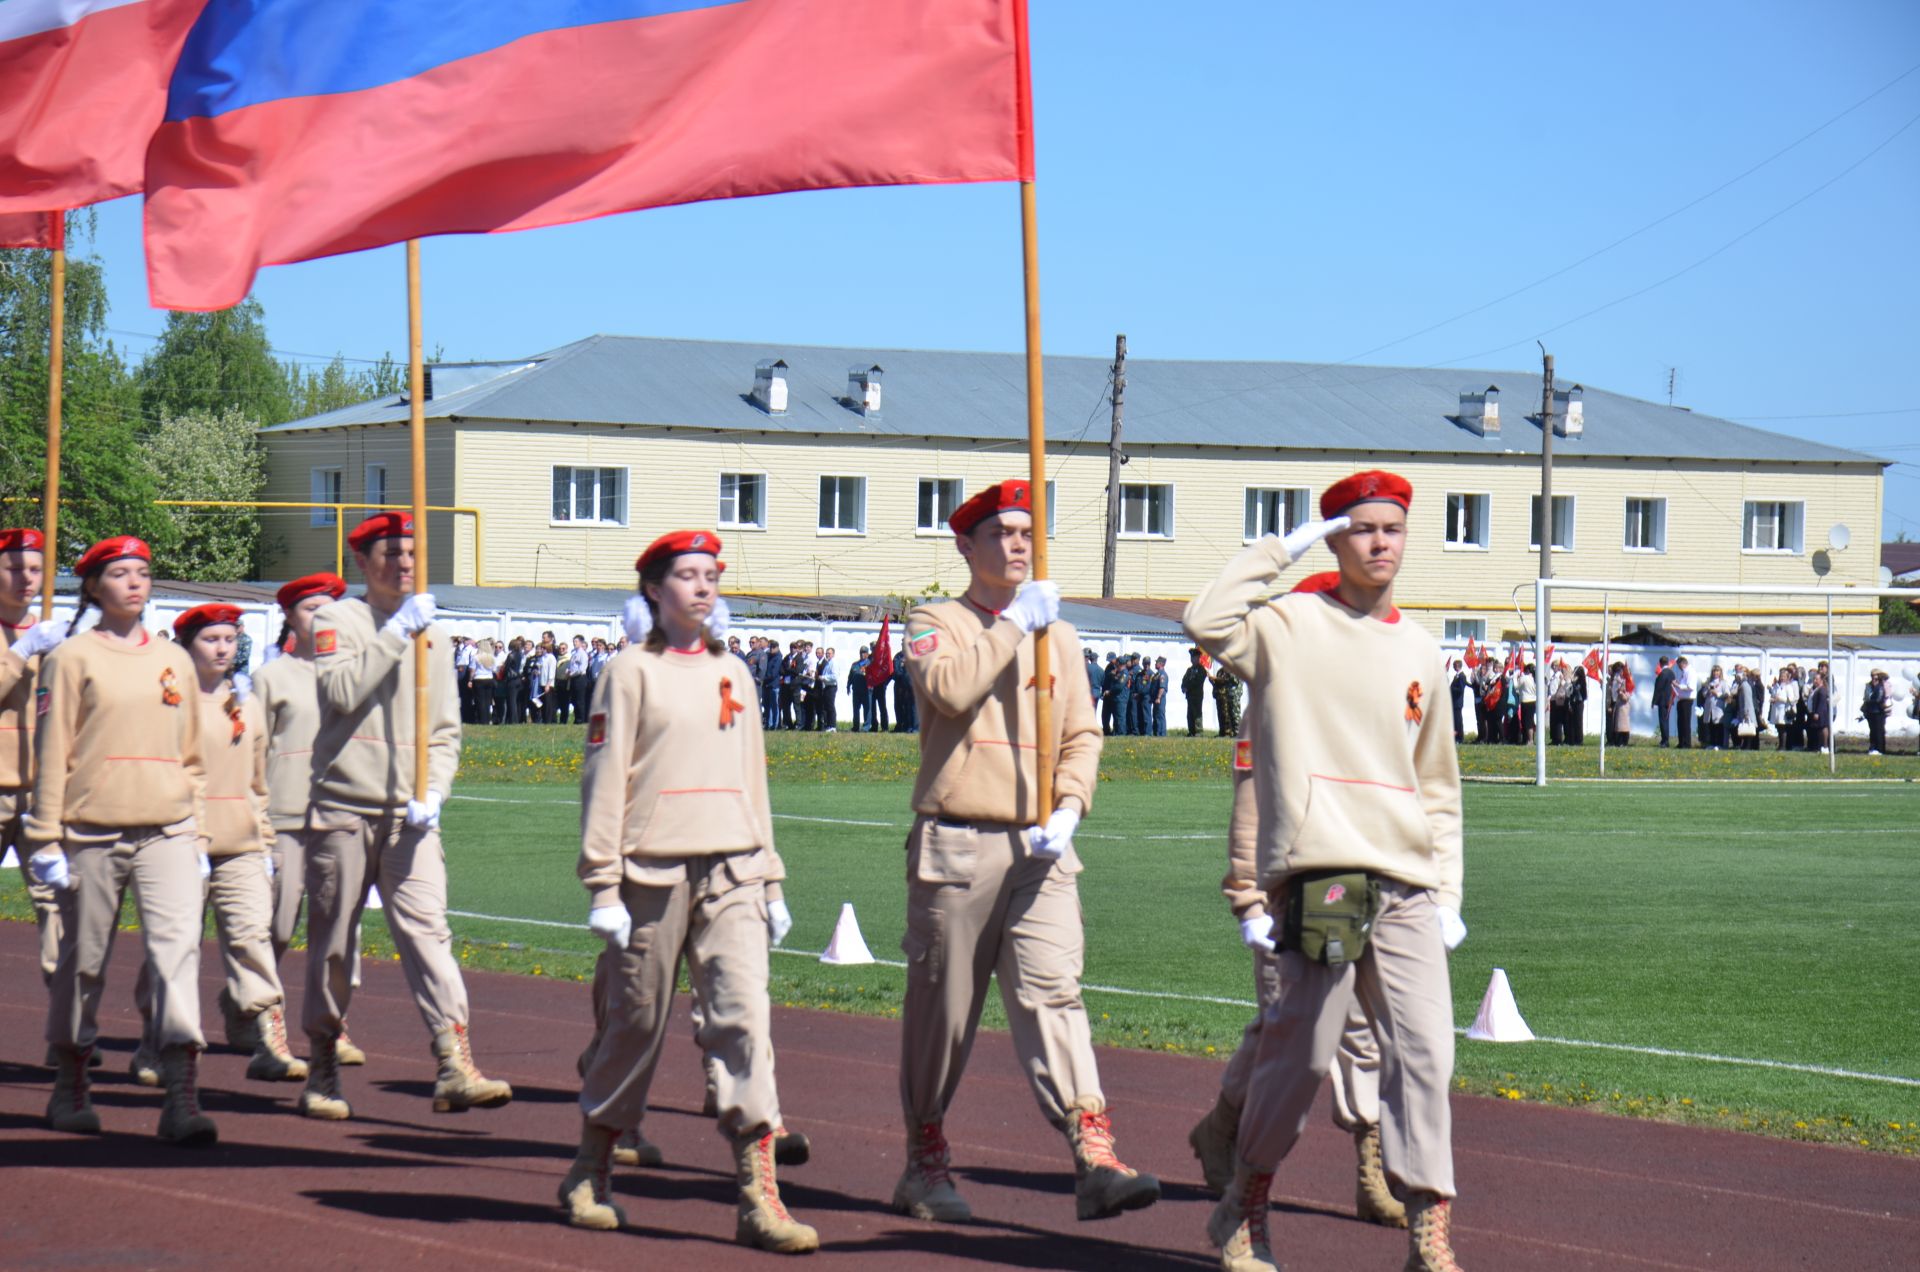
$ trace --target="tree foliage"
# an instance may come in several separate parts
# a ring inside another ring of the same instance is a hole
[[[275,358],[268,340],[264,309],[257,299],[250,297],[232,309],[208,313],[169,313],[161,340],[142,363],[138,375],[143,413],[152,422],[197,412],[221,413],[232,409],[267,426],[294,418],[288,371]]]
[[[1897,634],[1920,633],[1920,611],[1915,608],[1912,597],[1881,597],[1881,615],[1879,629],[1881,634]]]
[[[266,462],[256,423],[232,406],[220,412],[200,410],[164,418],[145,444],[145,456],[152,467],[161,499],[250,501],[259,499],[266,482]],[[255,510],[242,508],[169,508],[164,510],[176,532],[169,550],[156,554],[155,569],[162,576],[206,582],[231,582],[253,578],[261,544],[260,518]]]

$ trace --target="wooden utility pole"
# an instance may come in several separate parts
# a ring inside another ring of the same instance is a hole
[[[1117,558],[1117,537],[1120,512],[1120,469],[1123,462],[1121,444],[1125,383],[1126,337],[1124,333],[1116,335],[1116,354],[1112,369],[1111,416],[1106,528],[1103,557],[1102,598],[1114,598]]]

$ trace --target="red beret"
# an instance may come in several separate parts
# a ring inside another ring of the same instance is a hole
[[[14,529],[0,529],[0,552],[20,550],[44,551],[44,536],[40,530],[29,528],[16,528]]]
[[[209,625],[240,625],[243,613],[237,606],[223,603],[209,603],[193,607],[178,616],[173,623],[174,632],[183,641],[190,639],[192,634]]]
[[[1032,512],[1030,483],[1023,479],[1010,479],[985,489],[961,504],[948,518],[948,526],[957,535],[968,535],[981,522],[1002,512],[1015,509]]]
[[[1369,470],[1345,478],[1329,487],[1320,498],[1320,512],[1323,519],[1330,519],[1361,503],[1379,501],[1396,503],[1404,510],[1409,508],[1413,494],[1411,484],[1400,476],[1380,470]]]
[[[290,609],[306,598],[323,594],[337,600],[343,596],[346,590],[346,582],[338,576],[328,573],[319,573],[294,580],[282,586],[276,594],[276,600],[283,609]]]
[[[1338,571],[1327,571],[1314,574],[1303,579],[1290,590],[1296,593],[1321,593],[1335,590],[1339,584],[1341,576]]]
[[[347,544],[356,551],[365,550],[370,544],[380,539],[412,536],[414,532],[413,519],[410,513],[397,511],[375,513],[367,518],[347,534]]]
[[[148,544],[135,536],[116,536],[99,542],[88,549],[78,560],[75,567],[76,574],[85,576],[113,562],[125,559],[138,559],[151,562],[151,550]]]
[[[724,562],[717,561],[723,547],[720,537],[712,532],[700,530],[679,530],[662,535],[651,544],[636,561],[636,570],[644,574],[652,564],[685,554],[697,553],[714,556],[720,572],[726,569]]]

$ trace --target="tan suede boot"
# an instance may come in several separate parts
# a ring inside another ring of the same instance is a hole
[[[659,1147],[645,1140],[639,1128],[633,1128],[622,1134],[615,1141],[612,1151],[613,1164],[634,1167],[656,1167],[664,1164],[664,1155]]]
[[[277,1004],[263,1010],[254,1021],[259,1040],[247,1069],[247,1078],[266,1081],[303,1081],[308,1075],[308,1064],[292,1054],[288,1043],[283,1008]]]
[[[1407,1205],[1410,1246],[1405,1272],[1463,1272],[1452,1253],[1450,1242],[1451,1201],[1423,1191],[1409,1194]]]
[[[335,1063],[343,1067],[362,1066],[366,1064],[366,1053],[353,1042],[343,1027],[335,1042]]]
[[[739,1244],[783,1254],[811,1253],[819,1248],[819,1238],[815,1229],[797,1221],[786,1211],[779,1194],[775,1173],[774,1136],[770,1133],[759,1137],[743,1137],[733,1142],[739,1191],[736,1240]]]
[[[569,1173],[559,1186],[558,1197],[570,1225],[593,1230],[610,1231],[620,1229],[626,1222],[624,1212],[612,1203],[610,1177],[611,1161],[618,1132],[590,1122],[583,1122],[580,1143]]]
[[[968,1222],[972,1216],[970,1207],[954,1186],[950,1173],[950,1154],[941,1123],[931,1122],[909,1130],[907,1149],[907,1166],[895,1189],[891,1204],[894,1211],[925,1220],[950,1223]]]
[[[1394,1228],[1407,1228],[1408,1222],[1405,1206],[1392,1195],[1384,1174],[1381,1152],[1380,1130],[1377,1124],[1361,1124],[1353,1129],[1357,1155],[1357,1178],[1356,1215],[1363,1221]]]
[[[197,1087],[197,1070],[198,1048],[186,1045],[163,1047],[160,1054],[161,1073],[166,1092],[157,1134],[161,1140],[184,1146],[209,1146],[217,1143],[218,1135],[213,1120],[200,1110]]]
[[[231,1050],[242,1053],[255,1052],[260,1038],[256,1019],[243,1013],[228,988],[222,987],[217,999],[223,1022],[226,1044]]]
[[[512,1098],[512,1087],[506,1082],[487,1078],[479,1071],[473,1059],[468,1031],[465,1025],[455,1024],[435,1035],[432,1042],[433,1052],[440,1064],[433,1095],[433,1112],[463,1112],[473,1107],[492,1108],[507,1104]]]
[[[1236,1157],[1235,1150],[1240,1110],[1228,1103],[1223,1095],[1189,1133],[1189,1144],[1199,1162],[1206,1187],[1217,1197],[1224,1195],[1233,1178]]]
[[[1255,1172],[1243,1163],[1236,1163],[1236,1170],[1227,1190],[1210,1215],[1207,1227],[1208,1237],[1221,1252],[1220,1265],[1223,1272],[1282,1272],[1271,1251],[1268,1227],[1269,1197],[1273,1175],[1269,1172]]]
[[[1081,1220],[1104,1218],[1153,1205],[1160,1198],[1160,1186],[1156,1178],[1127,1167],[1116,1155],[1110,1117],[1101,1099],[1083,1098],[1070,1109],[1066,1134],[1074,1156],[1076,1179],[1076,1215]]]
[[[341,1093],[338,1069],[336,1038],[309,1035],[310,1055],[306,1086],[300,1097],[299,1110],[303,1116],[323,1120],[347,1120],[351,1115],[350,1106]]]
[[[47,1120],[52,1129],[68,1133],[97,1134],[101,1131],[99,1116],[91,1105],[89,1063],[93,1048],[52,1048],[56,1072],[55,1083],[47,1110]]]

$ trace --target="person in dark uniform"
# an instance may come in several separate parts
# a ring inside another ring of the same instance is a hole
[[[1216,709],[1222,737],[1237,737],[1241,699],[1241,686],[1237,679],[1222,663],[1213,678]]]
[[[1118,697],[1120,690],[1120,674],[1122,667],[1117,654],[1109,651],[1101,679],[1101,701],[1103,733],[1110,736],[1116,733],[1120,724]]]
[[[1196,647],[1189,650],[1190,665],[1183,676],[1182,687],[1187,706],[1188,737],[1200,736],[1203,720],[1203,708],[1208,686],[1208,675],[1202,663],[1203,652]]]
[[[917,709],[914,699],[908,667],[909,660],[903,656],[895,656],[893,679],[895,732],[918,733]]]
[[[1675,670],[1666,657],[1660,657],[1657,674],[1652,693],[1652,703],[1658,724],[1661,748],[1668,747],[1670,743],[1669,709],[1672,705],[1672,688],[1675,677]]]
[[[1090,694],[1093,707],[1097,716],[1101,706],[1104,674],[1099,664],[1096,653],[1091,649],[1085,649],[1084,654],[1085,667],[1088,677]]]
[[[1150,736],[1152,732],[1152,661],[1144,655],[1137,655],[1133,675],[1134,705],[1134,735],[1139,736]]]
[[[1132,655],[1127,655],[1119,660],[1113,669],[1109,671],[1109,682],[1117,678],[1118,683],[1114,696],[1115,732],[1121,735],[1130,735],[1133,731],[1132,726],[1133,714]]]
[[[1151,736],[1166,737],[1166,699],[1170,681],[1166,668],[1166,658],[1162,656],[1156,659],[1150,683],[1151,721]]]
[[[1464,723],[1465,701],[1469,686],[1463,662],[1455,659],[1452,664],[1452,675],[1449,683],[1453,718],[1454,741],[1458,744],[1464,743]]]
[[[1567,693],[1567,711],[1566,738],[1567,744],[1576,748],[1584,745],[1584,727],[1586,703],[1588,698],[1588,672],[1583,664],[1576,663],[1571,670],[1571,681]]]

